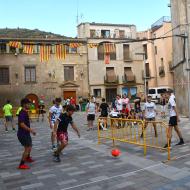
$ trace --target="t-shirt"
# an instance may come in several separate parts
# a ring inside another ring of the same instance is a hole
[[[129,103],[129,99],[128,98],[124,98],[122,99],[123,105],[128,105]]]
[[[96,108],[95,103],[89,102],[86,107],[87,109],[88,114],[95,114],[95,110]]]
[[[58,127],[57,132],[67,132],[68,126],[69,124],[73,124],[73,120],[72,117],[67,115],[67,113],[61,113],[57,120],[59,120],[59,124]]]
[[[145,118],[154,118],[156,115],[156,111],[155,113],[156,106],[154,102],[149,102],[151,103],[147,102],[144,104],[145,116]]]
[[[27,112],[28,111],[26,111],[22,109],[19,113],[18,118],[18,128],[17,135],[21,137],[24,136],[30,135],[30,132],[26,130],[21,127],[20,126],[21,123],[24,123],[29,129],[30,127],[30,123],[29,116]]]
[[[170,117],[175,116],[177,115],[173,107],[176,107],[176,103],[174,98],[171,96],[170,97],[168,103],[169,115]]]
[[[117,111],[121,111],[123,107],[122,106],[122,99],[116,99],[116,107]]]
[[[107,115],[108,113],[108,108],[109,108],[108,104],[104,102],[105,103],[101,103],[100,107],[101,111],[101,115]]]
[[[58,107],[55,105],[51,107],[49,111],[51,114],[52,112],[51,119],[50,117],[51,122],[55,123],[55,122],[62,112],[63,110],[61,105]]]
[[[11,104],[8,104],[4,105],[3,109],[4,113],[4,116],[12,116],[12,105]]]

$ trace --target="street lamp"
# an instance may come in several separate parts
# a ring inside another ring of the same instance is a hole
[[[143,59],[144,73],[144,88],[145,100],[147,97],[147,82],[146,69],[146,61],[145,57],[146,53],[145,52],[143,53],[134,53],[137,55],[143,55]]]

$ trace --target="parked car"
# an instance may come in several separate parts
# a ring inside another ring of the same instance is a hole
[[[169,87],[152,87],[154,88],[149,88],[148,93],[148,95],[152,97],[152,101],[156,102],[154,103],[159,103],[160,102],[161,94],[166,92],[168,90],[173,88]]]

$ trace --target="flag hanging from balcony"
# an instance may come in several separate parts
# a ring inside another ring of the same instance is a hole
[[[110,62],[110,54],[109,53],[105,53],[104,58],[104,60],[105,64],[109,64]]]
[[[89,43],[88,46],[90,48],[94,48],[98,47],[98,44],[96,43]]]
[[[69,46],[71,48],[77,48],[83,45],[82,44],[82,43],[70,43]]]
[[[50,53],[51,47],[52,46],[42,45],[40,47],[40,62],[48,61],[50,57]]]
[[[30,45],[32,44],[28,45],[23,45],[23,53],[29,54],[33,54],[34,52],[34,45]]]
[[[103,45],[104,49],[104,53],[111,53],[115,52],[115,44],[113,43],[104,43]]]
[[[65,59],[66,57],[66,46],[62,44],[57,44],[59,45],[55,45],[55,54],[57,59]]]
[[[8,44],[10,47],[21,48],[22,45],[21,42],[15,41],[10,41]]]

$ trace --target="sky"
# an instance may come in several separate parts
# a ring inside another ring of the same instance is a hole
[[[110,23],[115,24],[132,24],[136,25],[138,31],[142,31],[150,28],[153,23],[163,16],[170,16],[169,0],[0,0],[0,28],[20,28],[37,29],[45,31],[63,35],[71,37],[77,37],[77,11],[78,13],[78,23],[85,22]]]

